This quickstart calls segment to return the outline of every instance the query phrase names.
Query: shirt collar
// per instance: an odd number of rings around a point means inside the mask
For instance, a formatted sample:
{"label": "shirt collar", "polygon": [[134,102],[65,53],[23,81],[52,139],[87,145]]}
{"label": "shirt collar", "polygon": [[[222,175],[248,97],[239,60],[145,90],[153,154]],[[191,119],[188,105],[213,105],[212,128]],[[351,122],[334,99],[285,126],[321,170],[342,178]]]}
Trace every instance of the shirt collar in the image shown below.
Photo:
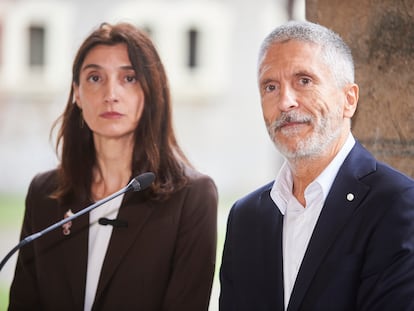
{"label": "shirt collar", "polygon": [[[350,133],[345,143],[331,162],[323,171],[307,188],[311,186],[315,183],[319,184],[322,190],[323,196],[323,201],[325,200],[328,194],[338,172],[345,159],[355,144],[355,140],[352,134]],[[279,209],[282,215],[285,215],[288,201],[292,193],[293,181],[291,172],[287,161],[285,161],[282,166],[275,180],[270,193],[271,198]]]}

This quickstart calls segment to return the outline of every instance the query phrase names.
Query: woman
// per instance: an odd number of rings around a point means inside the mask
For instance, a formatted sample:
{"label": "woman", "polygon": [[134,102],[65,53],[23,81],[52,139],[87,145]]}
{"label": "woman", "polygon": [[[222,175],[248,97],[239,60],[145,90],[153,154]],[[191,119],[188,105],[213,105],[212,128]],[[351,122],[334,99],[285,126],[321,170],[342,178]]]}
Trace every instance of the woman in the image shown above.
{"label": "woman", "polygon": [[146,35],[130,24],[121,23],[115,25],[103,24],[86,39],[79,49],[73,64],[73,81],[66,108],[60,119],[61,125],[57,141],[57,150],[62,156],[57,169],[36,176],[31,183],[26,199],[26,208],[21,237],[25,237],[44,228],[117,191],[127,185],[131,178],[145,172],[153,172],[157,178],[149,188],[140,192],[128,192],[55,230],[21,249],[11,289],[9,310],[207,310],[209,301],[214,271],[216,244],[217,191],[213,179],[194,171],[178,145],[173,132],[169,89],[164,68],[152,43]]}

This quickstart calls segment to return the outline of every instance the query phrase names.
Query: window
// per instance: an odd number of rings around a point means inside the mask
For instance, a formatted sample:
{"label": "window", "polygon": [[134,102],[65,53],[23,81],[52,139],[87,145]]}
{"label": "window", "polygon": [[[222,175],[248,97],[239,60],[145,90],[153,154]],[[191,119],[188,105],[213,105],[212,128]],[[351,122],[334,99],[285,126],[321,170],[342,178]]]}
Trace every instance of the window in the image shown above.
{"label": "window", "polygon": [[195,29],[190,29],[188,32],[188,61],[187,63],[189,68],[193,68],[197,67],[198,63],[198,46],[199,32]]}
{"label": "window", "polygon": [[152,37],[153,33],[153,31],[151,27],[147,25],[141,25],[143,26],[138,26],[141,30],[145,32],[149,37]]}
{"label": "window", "polygon": [[174,98],[189,98],[193,96],[200,97],[216,95],[225,91],[231,74],[229,67],[232,52],[230,36],[233,30],[234,16],[230,5],[217,3],[219,1],[189,1],[172,3],[165,1],[161,4],[157,2],[143,3],[139,1],[128,1],[117,9],[112,15],[118,19],[134,20],[143,30],[149,25],[150,34],[168,74]]}
{"label": "window", "polygon": [[3,39],[3,26],[1,20],[0,21],[0,68],[3,64],[3,44],[4,46]]}
{"label": "window", "polygon": [[33,26],[33,25],[29,27],[29,63],[30,67],[43,67],[45,64],[45,28],[41,26]]}

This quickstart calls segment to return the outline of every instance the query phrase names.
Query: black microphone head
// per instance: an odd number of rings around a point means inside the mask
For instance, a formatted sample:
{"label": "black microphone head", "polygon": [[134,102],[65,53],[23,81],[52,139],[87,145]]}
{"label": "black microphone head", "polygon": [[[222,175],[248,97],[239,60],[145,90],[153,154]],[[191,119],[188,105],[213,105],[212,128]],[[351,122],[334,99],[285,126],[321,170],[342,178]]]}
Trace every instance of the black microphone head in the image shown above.
{"label": "black microphone head", "polygon": [[103,217],[104,218],[99,218],[98,221],[99,224],[102,225],[106,226],[107,225],[111,225],[116,228],[128,227],[128,222],[120,219],[110,219]]}
{"label": "black microphone head", "polygon": [[155,179],[155,174],[151,172],[146,172],[136,177],[129,183],[129,187],[134,191],[140,191],[145,189],[151,185]]}
{"label": "black microphone head", "polygon": [[110,224],[109,219],[105,218],[99,218],[98,223],[101,225],[105,225],[105,226],[109,224]]}

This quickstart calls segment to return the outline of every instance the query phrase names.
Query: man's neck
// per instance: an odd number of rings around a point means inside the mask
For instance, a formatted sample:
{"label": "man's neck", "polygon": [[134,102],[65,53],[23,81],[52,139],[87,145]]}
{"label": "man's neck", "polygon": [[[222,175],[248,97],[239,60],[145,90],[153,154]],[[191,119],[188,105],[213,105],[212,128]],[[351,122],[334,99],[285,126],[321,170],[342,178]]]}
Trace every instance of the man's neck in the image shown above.
{"label": "man's neck", "polygon": [[293,185],[292,193],[303,206],[307,206],[306,205],[304,194],[307,187],[320,175],[336,156],[344,145],[348,135],[343,135],[332,147],[322,154],[318,155],[298,158],[287,159],[290,170],[292,175]]}

